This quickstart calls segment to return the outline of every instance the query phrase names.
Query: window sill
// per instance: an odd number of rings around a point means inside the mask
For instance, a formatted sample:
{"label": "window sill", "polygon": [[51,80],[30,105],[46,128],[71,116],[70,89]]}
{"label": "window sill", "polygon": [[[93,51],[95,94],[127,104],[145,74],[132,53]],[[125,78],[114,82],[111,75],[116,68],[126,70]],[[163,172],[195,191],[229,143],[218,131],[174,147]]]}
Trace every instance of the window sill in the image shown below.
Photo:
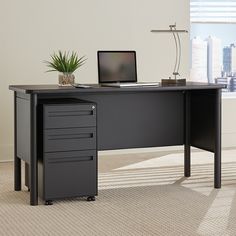
{"label": "window sill", "polygon": [[225,99],[236,99],[236,92],[223,92],[222,94],[222,98]]}

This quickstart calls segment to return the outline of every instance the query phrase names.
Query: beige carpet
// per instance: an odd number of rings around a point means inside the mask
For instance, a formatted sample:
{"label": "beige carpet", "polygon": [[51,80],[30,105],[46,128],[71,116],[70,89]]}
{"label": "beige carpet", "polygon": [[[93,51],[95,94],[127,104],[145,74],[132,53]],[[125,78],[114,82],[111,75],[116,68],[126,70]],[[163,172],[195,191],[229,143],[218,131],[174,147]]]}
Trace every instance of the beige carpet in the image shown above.
{"label": "beige carpet", "polygon": [[213,155],[206,152],[195,152],[192,156],[193,162],[192,177],[183,179],[183,153],[172,154],[167,152],[107,156],[109,155],[99,155],[99,194],[95,202],[87,202],[82,198],[55,201],[53,206],[44,206],[41,200],[40,205],[35,207],[29,206],[29,194],[25,188],[20,192],[13,192],[13,163],[0,163],[0,235],[43,235],[100,235],[104,236],[129,235],[212,235],[236,235],[236,150],[224,150],[223,155],[223,187],[219,190],[213,189]]}

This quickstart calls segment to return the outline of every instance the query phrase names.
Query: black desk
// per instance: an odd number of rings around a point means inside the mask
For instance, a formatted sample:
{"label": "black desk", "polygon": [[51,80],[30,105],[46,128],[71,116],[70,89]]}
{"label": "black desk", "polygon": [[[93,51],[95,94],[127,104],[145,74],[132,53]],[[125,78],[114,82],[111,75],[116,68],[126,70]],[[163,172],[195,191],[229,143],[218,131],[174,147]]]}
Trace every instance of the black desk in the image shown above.
{"label": "black desk", "polygon": [[97,134],[98,150],[107,150],[127,148],[155,147],[177,145],[184,145],[184,174],[186,177],[190,176],[190,147],[192,146],[214,153],[214,188],[221,188],[221,90],[225,86],[213,84],[189,83],[185,86],[118,88],[100,87],[94,84],[93,88],[83,89],[78,89],[71,87],[59,87],[56,85],[14,85],[9,87],[14,93],[15,117],[15,184],[15,191],[21,190],[21,159],[29,164],[30,174],[29,182],[30,190],[30,205],[38,205],[37,158],[41,150],[37,150],[37,142],[38,134],[37,126],[38,112],[37,107],[41,99],[60,98],[77,98],[94,102],[97,104]]}

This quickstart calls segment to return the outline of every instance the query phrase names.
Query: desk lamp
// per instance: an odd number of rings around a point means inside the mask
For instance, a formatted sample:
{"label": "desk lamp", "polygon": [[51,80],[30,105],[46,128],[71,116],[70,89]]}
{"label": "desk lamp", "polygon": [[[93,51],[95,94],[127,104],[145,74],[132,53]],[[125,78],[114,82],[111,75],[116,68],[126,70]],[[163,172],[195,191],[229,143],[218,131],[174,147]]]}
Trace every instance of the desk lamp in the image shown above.
{"label": "desk lamp", "polygon": [[151,30],[152,33],[172,33],[174,38],[176,51],[175,63],[173,72],[174,78],[172,80],[170,76],[169,79],[162,79],[162,85],[185,85],[186,83],[186,79],[177,79],[177,76],[180,76],[179,71],[180,64],[181,58],[181,43],[179,35],[179,33],[188,33],[188,31],[186,30],[178,30],[176,27],[176,23],[172,25],[169,25],[169,29],[167,30]]}

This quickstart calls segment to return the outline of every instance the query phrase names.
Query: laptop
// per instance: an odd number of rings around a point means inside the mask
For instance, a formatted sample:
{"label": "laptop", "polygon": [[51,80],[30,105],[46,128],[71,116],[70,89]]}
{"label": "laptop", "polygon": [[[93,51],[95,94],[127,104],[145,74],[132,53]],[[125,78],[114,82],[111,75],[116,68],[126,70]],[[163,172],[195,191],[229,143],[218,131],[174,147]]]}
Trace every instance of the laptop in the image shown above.
{"label": "laptop", "polygon": [[137,82],[137,76],[136,51],[97,51],[98,67],[98,78],[100,86],[117,87],[127,87],[148,86],[157,86],[160,84],[157,82]]}

